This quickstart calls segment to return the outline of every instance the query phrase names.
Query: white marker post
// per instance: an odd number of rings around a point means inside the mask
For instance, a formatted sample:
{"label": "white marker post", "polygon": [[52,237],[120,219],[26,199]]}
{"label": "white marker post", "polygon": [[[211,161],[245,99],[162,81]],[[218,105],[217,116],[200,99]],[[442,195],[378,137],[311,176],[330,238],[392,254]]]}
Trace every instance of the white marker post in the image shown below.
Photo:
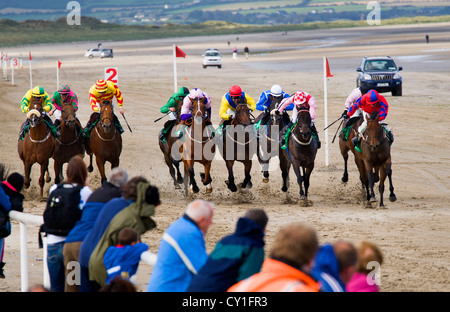
{"label": "white marker post", "polygon": [[[324,118],[325,128],[326,128],[328,123],[327,104],[327,61],[325,55],[323,58],[323,64],[324,72],[323,70],[324,88]],[[325,163],[327,167],[329,165],[328,144],[328,129],[325,130]]]}

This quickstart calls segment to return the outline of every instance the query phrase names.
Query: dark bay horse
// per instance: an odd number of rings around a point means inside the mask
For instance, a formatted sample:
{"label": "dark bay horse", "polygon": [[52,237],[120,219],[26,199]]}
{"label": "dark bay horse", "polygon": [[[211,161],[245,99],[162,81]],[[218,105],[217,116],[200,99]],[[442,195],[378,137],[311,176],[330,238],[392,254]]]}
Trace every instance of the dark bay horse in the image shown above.
{"label": "dark bay horse", "polygon": [[392,166],[389,141],[386,135],[386,132],[379,122],[379,114],[375,113],[370,116],[367,116],[367,127],[361,141],[361,157],[364,164],[365,174],[363,177],[363,181],[368,191],[367,196],[368,201],[371,202],[376,201],[373,188],[379,174],[379,189],[380,197],[379,206],[380,208],[384,207],[383,197],[384,189],[384,183],[387,175],[389,180],[390,188],[390,193],[389,200],[392,202],[396,201],[396,197],[394,193],[394,188],[392,182]]}
{"label": "dark bay horse", "polygon": [[20,159],[23,161],[25,174],[24,175],[24,187],[27,189],[30,185],[31,180],[30,177],[31,169],[34,163],[40,164],[40,176],[39,180],[40,192],[40,200],[43,200],[43,190],[45,182],[49,183],[51,180],[48,170],[49,160],[53,155],[55,147],[55,140],[51,133],[51,130],[48,128],[43,119],[43,112],[41,99],[34,98],[31,103],[27,115],[30,121],[30,131],[27,132],[23,140],[19,139],[18,144],[18,151]]}
{"label": "dark bay horse", "polygon": [[274,111],[283,98],[281,96],[272,98],[270,106],[267,112],[261,113],[255,120],[255,126],[260,120],[259,126],[257,130],[258,134],[257,139],[258,146],[257,151],[258,160],[260,164],[264,183],[269,183],[269,163],[272,156],[279,156],[282,152],[279,142],[279,138],[278,134],[285,125],[289,123],[289,115],[285,112],[278,118]]}
{"label": "dark bay horse", "polygon": [[184,176],[186,180],[189,176],[190,193],[198,193],[199,189],[195,180],[194,163],[197,162],[204,166],[204,173],[200,173],[202,182],[206,187],[206,192],[211,194],[212,190],[211,182],[212,182],[210,172],[211,168],[211,164],[215,154],[215,143],[213,139],[213,130],[207,126],[209,118],[209,116],[205,116],[205,97],[201,98],[196,98],[192,100],[192,120],[188,129],[186,129],[184,137],[184,143],[180,146],[179,151],[187,173],[188,177]]}
{"label": "dark bay horse", "polygon": [[221,143],[224,145],[219,149],[225,162],[228,170],[228,179],[225,183],[232,192],[236,192],[237,188],[233,172],[233,168],[235,161],[243,163],[244,167],[245,178],[240,185],[241,188],[252,188],[251,176],[252,160],[257,148],[256,132],[251,119],[250,109],[246,103],[241,103],[236,105],[235,116],[230,125],[227,126],[223,131],[222,139]]}
{"label": "dark bay horse", "polygon": [[[288,188],[287,183],[290,168],[291,164],[296,175],[298,184],[300,189],[300,199],[307,199],[310,182],[310,176],[314,168],[317,149],[317,141],[313,138],[311,130],[311,117],[309,111],[302,109],[298,111],[298,121],[292,130],[288,140],[287,148],[280,156],[280,166],[282,171],[283,183],[282,191],[286,192]],[[303,185],[305,190],[303,192]]]}
{"label": "dark bay horse", "polygon": [[339,139],[339,146],[341,154],[344,160],[344,172],[343,176],[341,180],[345,183],[348,182],[348,157],[349,159],[348,152],[351,151],[354,155],[355,159],[355,163],[360,173],[360,179],[362,183],[362,177],[361,172],[363,164],[360,157],[360,153],[356,151],[352,143],[352,140],[357,132],[359,127],[363,121],[362,116],[354,117],[354,119],[350,119],[347,123],[344,123],[342,131],[348,127],[347,124],[350,120],[352,123],[350,129],[346,130],[349,134],[343,134],[347,136],[347,140],[345,141],[340,134]]}
{"label": "dark bay horse", "polygon": [[179,184],[183,183],[184,180],[180,170],[181,157],[173,157],[172,152],[172,145],[177,141],[175,135],[177,129],[178,129],[177,125],[181,123],[180,116],[181,108],[183,101],[179,101],[175,100],[178,104],[177,111],[177,119],[175,122],[175,126],[173,126],[171,133],[168,134],[165,141],[158,140],[160,149],[163,153],[165,162],[169,169],[169,172],[173,180],[174,185],[176,189],[181,188]]}
{"label": "dark bay horse", "polygon": [[106,99],[100,106],[100,114],[99,119],[96,123],[91,133],[86,145],[86,152],[90,157],[90,165],[87,167],[89,172],[93,172],[92,159],[95,154],[96,163],[100,173],[102,182],[106,180],[105,167],[105,163],[108,162],[111,164],[111,169],[119,166],[119,160],[122,149],[122,141],[121,134],[113,123],[113,110],[112,103]]}
{"label": "dark bay horse", "polygon": [[56,140],[55,149],[52,157],[54,161],[55,181],[56,184],[60,183],[63,179],[63,164],[68,162],[73,156],[78,155],[84,158],[85,152],[85,147],[83,143],[82,131],[82,127],[76,119],[76,113],[75,109],[71,103],[63,103],[62,105],[60,121],[61,128],[60,129],[60,137]]}

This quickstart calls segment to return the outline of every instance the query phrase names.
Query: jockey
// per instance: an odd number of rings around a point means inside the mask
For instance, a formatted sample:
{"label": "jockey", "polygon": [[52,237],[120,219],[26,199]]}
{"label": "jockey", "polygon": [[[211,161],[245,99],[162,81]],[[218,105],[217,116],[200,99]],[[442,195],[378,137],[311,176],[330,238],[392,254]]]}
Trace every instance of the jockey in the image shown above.
{"label": "jockey", "polygon": [[[387,117],[389,106],[386,100],[383,96],[379,95],[377,91],[372,89],[370,90],[359,99],[349,108],[348,113],[349,118],[360,108],[363,112],[363,116],[370,116],[374,112],[379,112],[379,122],[383,121]],[[353,146],[356,146],[360,140],[367,126],[367,121],[365,117],[363,122],[358,129],[357,135],[352,139]],[[384,122],[382,125],[386,130],[390,137],[391,142],[393,142],[393,134]]]}
{"label": "jockey", "polygon": [[159,138],[162,141],[172,129],[176,122],[177,118],[176,112],[178,108],[179,103],[183,101],[183,100],[189,93],[189,89],[186,87],[180,87],[180,89],[172,95],[166,104],[162,108],[161,106],[160,112],[164,114],[170,112],[169,116],[169,120],[164,124],[164,128],[161,130]]}
{"label": "jockey", "polygon": [[[21,108],[22,112],[27,113],[29,112],[30,107],[29,107],[33,99],[37,98],[40,99],[43,110],[44,111],[43,116],[44,120],[47,125],[51,130],[54,137],[57,138],[60,136],[59,132],[55,128],[51,119],[45,112],[50,112],[53,108],[51,99],[47,93],[46,93],[42,87],[37,86],[32,89],[28,90],[24,96],[21,101]],[[27,130],[29,126],[29,119],[27,118],[25,122],[22,126],[19,136],[20,139],[23,139]]]}
{"label": "jockey", "polygon": [[282,101],[278,109],[278,113],[283,113],[283,110],[289,105],[293,103],[296,107],[293,111],[290,123],[281,130],[280,142],[283,148],[285,144],[285,136],[287,132],[297,121],[297,117],[298,111],[302,108],[308,109],[311,117],[311,129],[315,135],[317,139],[318,148],[322,147],[319,138],[318,133],[313,120],[317,117],[315,112],[317,107],[315,98],[306,92],[302,91],[297,91],[294,95]]}
{"label": "jockey", "polygon": [[[55,91],[52,97],[52,101],[53,109],[49,113],[50,116],[54,115],[55,119],[54,125],[57,129],[60,125],[60,121],[62,105],[65,103],[71,103],[75,110],[75,113],[78,109],[78,100],[77,96],[70,88],[67,84],[62,84],[57,91]],[[78,118],[76,117],[77,122],[76,124],[79,129],[82,129],[81,124]],[[84,131],[82,133],[84,136]]]}
{"label": "jockey", "polygon": [[[273,85],[270,90],[264,91],[262,92],[258,101],[256,104],[256,110],[264,111],[260,124],[263,125],[268,122],[270,116],[268,111],[271,105],[272,101],[278,101],[279,104],[283,98],[289,98],[289,94],[285,93],[279,85]],[[291,103],[285,110],[292,110],[294,106]]]}
{"label": "jockey", "polygon": [[346,135],[346,131],[344,131],[344,129],[352,125],[358,118],[361,114],[361,109],[358,109],[349,120],[348,111],[353,104],[362,97],[363,94],[367,93],[368,89],[364,88],[361,86],[352,90],[352,91],[347,98],[345,102],[345,109],[341,116],[345,121],[345,123],[339,135],[345,142],[347,140]]}
{"label": "jockey", "polygon": [[[123,107],[123,99],[122,94],[119,88],[111,81],[106,81],[103,79],[98,79],[94,85],[92,85],[89,91],[89,96],[91,108],[95,113],[92,113],[88,122],[85,127],[85,131],[87,136],[88,136],[95,122],[99,119],[100,115],[99,113],[100,109],[99,105],[102,101],[107,100],[112,101],[113,97],[116,97],[117,103],[119,106],[120,112],[123,116],[124,112]],[[116,115],[113,112],[113,122],[120,133],[123,133],[124,131]]]}
{"label": "jockey", "polygon": [[251,111],[254,111],[256,108],[256,104],[255,100],[246,93],[242,91],[242,89],[237,85],[235,85],[230,88],[229,92],[222,97],[221,104],[219,111],[219,114],[222,119],[221,127],[224,127],[231,124],[233,117],[234,119],[235,112],[237,105],[244,103],[248,105]]}
{"label": "jockey", "polygon": [[180,116],[181,120],[181,128],[177,132],[177,136],[179,140],[182,136],[184,131],[187,126],[187,121],[192,117],[191,113],[192,107],[192,103],[195,99],[200,98],[205,98],[205,108],[206,112],[205,113],[207,121],[206,124],[208,126],[212,124],[210,120],[211,116],[211,99],[209,95],[205,92],[198,88],[193,88],[187,96],[183,100],[183,104],[181,110]]}

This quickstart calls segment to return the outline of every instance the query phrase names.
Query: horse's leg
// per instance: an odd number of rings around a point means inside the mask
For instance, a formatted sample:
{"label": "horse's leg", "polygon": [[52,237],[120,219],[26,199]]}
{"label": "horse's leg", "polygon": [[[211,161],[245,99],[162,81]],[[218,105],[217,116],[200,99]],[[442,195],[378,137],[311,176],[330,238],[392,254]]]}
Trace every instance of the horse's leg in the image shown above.
{"label": "horse's leg", "polygon": [[306,197],[304,193],[302,183],[303,185],[303,178],[300,170],[300,166],[297,164],[293,164],[294,173],[296,174],[297,178],[297,182],[299,186],[300,190],[300,199],[306,199]]}
{"label": "horse's leg", "polygon": [[31,176],[31,171],[33,164],[30,164],[29,161],[25,160],[24,163],[24,177],[25,175],[24,181],[24,185],[25,189],[28,189],[30,185],[31,181],[30,174]]}
{"label": "horse's leg", "polygon": [[46,176],[45,181],[46,183],[50,183],[51,182],[51,178],[48,167],[47,165]]}
{"label": "horse's leg", "polygon": [[312,172],[314,168],[314,163],[312,166],[305,169],[304,167],[303,169],[304,181],[305,193],[305,197],[306,199],[308,195],[308,191],[310,183],[310,177]]}
{"label": "horse's leg", "polygon": [[89,154],[88,154],[90,158],[90,163],[88,167],[87,166],[87,171],[89,172],[93,172],[93,164],[92,166],[93,160],[93,153]]}
{"label": "horse's leg", "polygon": [[54,164],[55,180],[55,184],[59,184],[63,178],[62,175],[62,165],[61,165],[55,160],[54,159]]}
{"label": "horse's leg", "polygon": [[389,161],[386,165],[386,174],[389,180],[389,184],[390,186],[389,188],[390,192],[389,199],[391,202],[395,202],[397,199],[395,194],[394,193],[394,187],[392,181],[392,171],[390,159]]}
{"label": "horse's leg", "polygon": [[177,173],[177,179],[176,181],[180,184],[184,182],[183,177],[180,170],[180,161],[175,161],[174,159],[173,163],[176,169]]}
{"label": "horse's leg", "polygon": [[225,160],[228,171],[228,180],[225,182],[230,190],[233,192],[236,192],[237,190],[237,186],[235,185],[235,181],[233,171],[234,160]]}
{"label": "horse's leg", "polygon": [[263,155],[261,155],[262,153],[261,139],[257,139],[257,155],[259,163],[261,167],[261,170],[264,184],[269,182],[269,173],[268,169],[269,165],[270,157],[267,159],[265,158],[268,158]]}
{"label": "horse's leg", "polygon": [[201,176],[202,182],[206,187],[206,191],[207,193],[211,193],[212,191],[212,186],[211,184],[212,180],[210,174],[211,166],[211,162],[209,161],[204,164],[204,168],[205,172],[200,174]]}
{"label": "horse's leg", "polygon": [[48,160],[42,163],[40,167],[40,176],[39,180],[40,192],[40,199],[42,202],[43,198],[43,191],[45,183],[45,175],[48,170],[48,166],[49,162]]}
{"label": "horse's leg", "polygon": [[339,141],[339,145],[342,157],[343,157],[344,161],[344,172],[343,176],[341,180],[345,183],[348,182],[348,160],[349,156],[348,155],[349,149],[347,143],[341,139]]}
{"label": "horse's leg", "polygon": [[289,161],[282,152],[280,152],[279,157],[280,164],[280,168],[282,173],[282,178],[283,182],[282,189],[283,192],[287,192],[288,188],[289,173],[290,167],[290,163]]}
{"label": "horse's leg", "polygon": [[194,164],[194,160],[189,160],[187,161],[188,165],[188,172],[190,179],[190,189],[192,193],[198,193],[199,191],[199,189],[195,179]]}
{"label": "horse's leg", "polygon": [[371,202],[375,202],[376,200],[374,192],[374,179],[373,168],[371,168],[367,163],[366,166],[366,172],[368,179],[369,194],[368,200]]}
{"label": "horse's leg", "polygon": [[252,161],[251,159],[244,161],[244,168],[245,176],[244,180],[241,185],[242,188],[252,188],[251,175]]}
{"label": "horse's leg", "polygon": [[385,185],[384,185],[386,177],[386,168],[383,166],[380,171],[379,180],[379,194],[380,198],[379,207],[381,208],[385,208],[383,200],[384,200],[383,194],[384,196]]}
{"label": "horse's leg", "polygon": [[101,179],[102,184],[105,180],[106,182],[105,167],[105,161],[99,157],[97,155],[96,157],[96,161],[97,167],[100,173]]}

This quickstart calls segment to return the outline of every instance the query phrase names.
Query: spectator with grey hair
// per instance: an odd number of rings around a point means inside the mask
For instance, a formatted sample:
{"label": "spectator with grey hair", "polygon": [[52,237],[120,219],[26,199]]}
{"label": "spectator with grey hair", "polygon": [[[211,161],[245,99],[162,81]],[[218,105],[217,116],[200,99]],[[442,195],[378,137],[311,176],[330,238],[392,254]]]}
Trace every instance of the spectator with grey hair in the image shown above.
{"label": "spectator with grey hair", "polygon": [[[105,204],[110,200],[122,196],[122,191],[129,178],[127,171],[119,166],[111,170],[106,181],[103,182],[102,186],[91,194],[84,206],[81,218],[75,225],[66,238],[66,242],[63,251],[65,266],[67,269],[67,264],[72,261],[79,261],[79,253],[81,245],[84,239],[92,229],[96,221],[98,215]],[[78,292],[79,288],[79,285],[70,285],[66,284],[65,292]],[[69,272],[66,268],[66,276]]]}
{"label": "spectator with grey hair", "polygon": [[206,262],[208,257],[205,244],[204,237],[212,223],[214,208],[214,203],[198,199],[188,204],[184,214],[168,227],[161,240],[157,256],[157,260],[151,274],[147,288],[147,292],[184,292],[188,287],[192,279]]}

